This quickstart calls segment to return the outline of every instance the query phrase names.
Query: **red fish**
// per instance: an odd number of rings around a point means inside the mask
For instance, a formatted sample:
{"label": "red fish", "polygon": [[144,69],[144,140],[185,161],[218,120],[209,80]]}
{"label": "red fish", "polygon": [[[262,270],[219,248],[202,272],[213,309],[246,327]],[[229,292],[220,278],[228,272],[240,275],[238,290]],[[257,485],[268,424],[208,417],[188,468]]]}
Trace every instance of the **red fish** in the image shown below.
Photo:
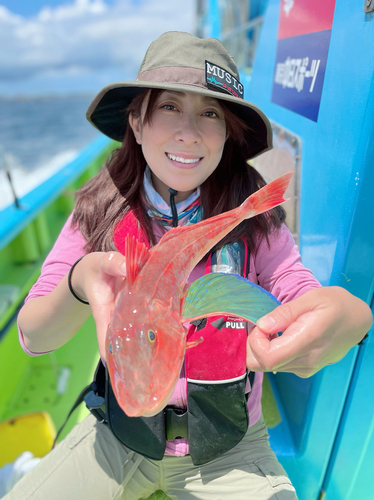
{"label": "red fish", "polygon": [[[232,314],[253,322],[277,306],[278,302],[260,287],[234,275],[213,274],[205,282],[209,293],[204,294],[204,304],[195,293],[190,298],[184,288],[191,271],[207,252],[235,227],[243,221],[266,211],[286,201],[283,197],[293,173],[289,172],[265,186],[246,199],[240,207],[192,225],[171,229],[162,237],[158,244],[149,250],[133,238],[127,237],[125,250],[127,270],[127,277],[117,297],[115,308],[108,329],[106,341],[106,359],[113,390],[119,405],[128,416],[153,416],[166,406],[178,379],[186,347],[190,347],[186,341],[186,330],[182,323],[201,317]],[[227,286],[234,291],[236,297],[241,297],[240,305],[235,299],[235,304],[227,302]],[[226,292],[220,295],[218,288]]]}

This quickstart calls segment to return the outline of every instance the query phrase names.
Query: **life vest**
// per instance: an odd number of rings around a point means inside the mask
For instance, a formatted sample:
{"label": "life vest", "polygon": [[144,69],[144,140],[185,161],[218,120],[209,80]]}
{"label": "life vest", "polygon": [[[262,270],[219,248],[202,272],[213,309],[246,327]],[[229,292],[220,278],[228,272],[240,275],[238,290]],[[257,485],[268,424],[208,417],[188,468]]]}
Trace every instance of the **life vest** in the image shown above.
{"label": "life vest", "polygon": [[[185,356],[185,370],[187,382],[187,412],[175,410],[168,407],[153,417],[128,417],[119,406],[115,397],[107,370],[105,370],[105,409],[105,417],[99,416],[108,424],[115,435],[125,446],[151,459],[160,460],[164,457],[168,424],[177,429],[177,435],[171,436],[171,440],[178,436],[178,419],[188,431],[189,452],[194,465],[201,465],[219,457],[240,442],[247,432],[249,423],[247,404],[246,384],[248,377],[252,385],[254,373],[248,374],[246,367],[247,324],[235,317],[226,316],[208,318],[194,322],[188,329],[187,340],[189,341],[203,337],[203,341],[195,347],[187,350]],[[247,277],[249,273],[249,258],[247,246],[242,240],[215,252],[211,252],[204,272],[220,272],[235,268],[235,273]],[[124,242],[127,234],[133,235],[143,242],[148,243],[133,213],[129,212],[114,231],[114,241],[118,250],[124,253]],[[103,379],[103,364],[98,371]]]}

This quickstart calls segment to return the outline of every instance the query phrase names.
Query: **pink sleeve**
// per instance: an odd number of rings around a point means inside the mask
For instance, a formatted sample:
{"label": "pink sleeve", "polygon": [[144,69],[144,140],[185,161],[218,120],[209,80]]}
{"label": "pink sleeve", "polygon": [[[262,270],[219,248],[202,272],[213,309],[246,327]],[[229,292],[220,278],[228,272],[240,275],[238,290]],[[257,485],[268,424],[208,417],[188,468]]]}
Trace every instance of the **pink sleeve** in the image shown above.
{"label": "pink sleeve", "polygon": [[249,277],[252,281],[257,278],[258,283],[264,288],[277,297],[280,302],[285,303],[302,295],[309,290],[322,286],[313,275],[311,271],[303,266],[298,249],[290,232],[285,224],[278,230],[273,232],[269,237],[270,249],[265,239],[262,241],[256,254],[251,260],[251,271],[250,276],[254,271],[257,276]]}
{"label": "pink sleeve", "polygon": [[[79,229],[72,229],[71,224],[72,214],[65,224],[52,249],[42,265],[40,276],[35,284],[34,284],[25,300],[25,302],[37,297],[46,295],[51,292],[68,272],[73,263],[79,258],[85,254],[84,247],[86,242]],[[19,338],[21,346],[26,353],[33,356],[39,355],[44,353],[35,354],[28,350],[24,344],[22,332],[19,327]]]}

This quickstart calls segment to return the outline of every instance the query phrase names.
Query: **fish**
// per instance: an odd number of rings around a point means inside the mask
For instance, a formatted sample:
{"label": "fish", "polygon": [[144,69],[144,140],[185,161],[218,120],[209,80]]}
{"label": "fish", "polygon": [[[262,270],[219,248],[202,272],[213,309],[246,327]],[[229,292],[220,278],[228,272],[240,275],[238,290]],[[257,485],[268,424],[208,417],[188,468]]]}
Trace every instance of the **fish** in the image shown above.
{"label": "fish", "polygon": [[[108,327],[105,346],[107,368],[114,393],[120,407],[130,417],[150,417],[160,412],[167,404],[178,380],[186,348],[197,348],[199,341],[189,343],[186,339],[187,331],[183,324],[203,317],[234,314],[241,319],[255,323],[257,319],[275,308],[279,303],[272,295],[253,283],[239,276],[219,273],[204,275],[199,282],[210,293],[196,294],[196,286],[186,287],[187,280],[193,268],[219,241],[241,222],[264,212],[284,202],[284,194],[292,176],[290,172],[269,183],[248,197],[239,207],[189,226],[176,227],[166,232],[157,244],[149,249],[133,237],[127,236],[125,241],[126,277],[116,298],[114,309]],[[227,294],[227,286],[235,293]]]}

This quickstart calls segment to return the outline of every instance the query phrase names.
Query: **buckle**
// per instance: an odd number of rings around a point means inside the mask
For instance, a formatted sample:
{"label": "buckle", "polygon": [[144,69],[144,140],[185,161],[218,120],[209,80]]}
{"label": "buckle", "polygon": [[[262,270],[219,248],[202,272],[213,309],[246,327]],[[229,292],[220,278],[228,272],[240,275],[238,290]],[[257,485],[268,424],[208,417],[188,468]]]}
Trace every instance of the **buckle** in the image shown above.
{"label": "buckle", "polygon": [[183,438],[188,439],[188,411],[177,408],[169,407],[165,407],[165,416],[166,438],[167,441],[172,441],[177,438]]}
{"label": "buckle", "polygon": [[96,395],[93,390],[84,395],[84,400],[87,408],[97,419],[101,423],[107,423],[107,420],[105,404],[105,400],[103,397]]}

